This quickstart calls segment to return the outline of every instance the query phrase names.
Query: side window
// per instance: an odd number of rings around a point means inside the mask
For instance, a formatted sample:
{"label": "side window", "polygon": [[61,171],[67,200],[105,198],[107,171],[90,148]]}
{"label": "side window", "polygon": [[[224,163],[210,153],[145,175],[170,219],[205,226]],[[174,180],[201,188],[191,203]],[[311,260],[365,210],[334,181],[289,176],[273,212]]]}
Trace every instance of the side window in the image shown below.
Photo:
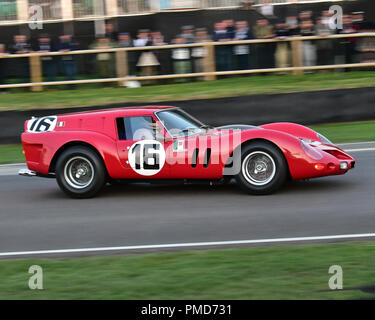
{"label": "side window", "polygon": [[154,140],[155,136],[156,124],[151,116],[147,116],[143,117],[135,117],[117,118],[117,123],[119,138],[119,140]]}

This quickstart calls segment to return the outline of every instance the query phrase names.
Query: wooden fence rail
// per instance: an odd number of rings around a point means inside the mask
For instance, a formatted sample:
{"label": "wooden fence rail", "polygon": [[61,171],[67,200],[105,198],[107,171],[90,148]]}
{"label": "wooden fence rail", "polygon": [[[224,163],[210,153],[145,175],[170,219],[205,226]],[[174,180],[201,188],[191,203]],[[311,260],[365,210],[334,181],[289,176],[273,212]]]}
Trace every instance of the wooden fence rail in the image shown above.
{"label": "wooden fence rail", "polygon": [[[31,91],[42,91],[44,86],[99,83],[116,82],[121,86],[124,82],[135,80],[140,81],[147,80],[168,79],[181,78],[204,77],[205,80],[215,80],[217,76],[224,75],[234,75],[264,73],[281,72],[292,72],[295,74],[301,74],[307,70],[323,70],[349,68],[375,67],[375,62],[332,65],[310,66],[303,66],[302,47],[302,42],[310,40],[322,40],[346,38],[364,38],[375,37],[375,32],[368,33],[348,34],[335,35],[323,37],[318,36],[298,37],[290,37],[283,39],[263,39],[223,42],[209,42],[178,45],[171,45],[140,47],[119,48],[88,50],[79,50],[67,52],[50,52],[48,53],[36,52],[25,54],[20,54],[0,55],[0,59],[29,58],[30,72],[30,78],[31,82],[27,83],[12,84],[0,85],[1,88],[31,87]],[[215,54],[215,47],[220,46],[268,43],[276,43],[279,42],[291,42],[292,56],[292,67],[282,68],[256,69],[225,71],[216,71]],[[206,47],[206,54],[204,58],[204,72],[184,74],[175,74],[144,76],[128,76],[128,52],[137,51],[167,50],[179,48],[192,48],[194,47]],[[58,81],[42,82],[42,68],[41,57],[48,56],[79,55],[105,53],[115,53],[116,59],[116,73],[117,77],[113,78],[63,81]]]}

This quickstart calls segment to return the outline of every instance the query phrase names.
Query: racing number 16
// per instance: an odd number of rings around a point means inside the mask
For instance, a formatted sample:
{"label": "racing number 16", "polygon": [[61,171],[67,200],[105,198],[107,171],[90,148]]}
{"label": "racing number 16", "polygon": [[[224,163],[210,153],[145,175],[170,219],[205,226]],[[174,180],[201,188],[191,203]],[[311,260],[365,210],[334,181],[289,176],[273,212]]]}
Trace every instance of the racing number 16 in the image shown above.
{"label": "racing number 16", "polygon": [[142,145],[138,144],[130,151],[134,154],[135,158],[135,169],[138,170],[159,170],[160,168],[160,156],[159,158],[160,145],[158,144],[144,144]]}

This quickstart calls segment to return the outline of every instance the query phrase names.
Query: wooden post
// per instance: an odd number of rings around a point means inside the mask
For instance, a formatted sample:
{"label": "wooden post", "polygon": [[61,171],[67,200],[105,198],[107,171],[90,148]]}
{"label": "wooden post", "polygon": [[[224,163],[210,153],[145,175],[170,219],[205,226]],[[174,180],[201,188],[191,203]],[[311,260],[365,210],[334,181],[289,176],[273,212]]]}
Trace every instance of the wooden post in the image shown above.
{"label": "wooden post", "polygon": [[[128,75],[128,55],[127,51],[117,51],[116,54],[116,69],[117,77],[127,77]],[[120,86],[124,86],[124,81],[119,81],[118,84]]]}
{"label": "wooden post", "polygon": [[[42,68],[40,56],[33,56],[33,55],[29,57],[30,69],[30,79],[32,83],[37,83],[42,82]],[[43,86],[39,85],[33,85],[31,89],[31,90],[35,92],[43,90]]]}
{"label": "wooden post", "polygon": [[73,1],[71,0],[61,0],[61,15],[63,20],[71,20],[74,18],[73,7]]}
{"label": "wooden post", "polygon": [[105,0],[105,4],[108,16],[114,16],[112,17],[119,15],[118,1],[116,0]]}
{"label": "wooden post", "polygon": [[[292,47],[292,57],[293,67],[301,67],[303,66],[302,45],[302,40],[293,40],[291,41]],[[301,75],[303,74],[303,70],[297,70],[292,72],[295,75]]]}
{"label": "wooden post", "polygon": [[28,0],[17,0],[17,17],[18,21],[26,22],[29,18],[29,7]]}
{"label": "wooden post", "polygon": [[[207,72],[214,72],[216,71],[215,52],[215,47],[212,43],[208,43],[204,45],[206,52],[206,53],[204,57],[204,71]],[[207,75],[209,76],[205,76],[205,80],[208,81],[216,80],[216,76],[214,75]]]}

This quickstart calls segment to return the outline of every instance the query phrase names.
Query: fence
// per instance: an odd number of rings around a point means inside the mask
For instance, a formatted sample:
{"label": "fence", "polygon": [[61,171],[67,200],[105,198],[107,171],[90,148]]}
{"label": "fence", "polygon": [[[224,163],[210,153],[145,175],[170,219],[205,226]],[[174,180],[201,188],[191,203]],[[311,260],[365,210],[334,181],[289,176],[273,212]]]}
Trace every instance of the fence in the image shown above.
{"label": "fence", "polygon": [[[24,83],[0,85],[1,88],[31,87],[32,91],[42,91],[44,86],[99,83],[116,82],[121,86],[127,81],[143,81],[163,79],[169,79],[202,77],[205,80],[215,80],[217,76],[267,73],[290,72],[296,75],[300,75],[307,70],[328,70],[333,69],[375,67],[375,62],[372,61],[363,63],[340,64],[311,66],[303,66],[302,42],[305,41],[347,38],[371,38],[375,37],[375,33],[359,33],[357,34],[334,35],[325,37],[314,36],[304,37],[292,37],[284,39],[268,39],[222,42],[210,42],[179,45],[171,45],[140,47],[117,48],[94,50],[81,50],[66,52],[36,53],[6,55],[0,56],[0,59],[28,58],[29,60],[31,82]],[[204,57],[204,72],[194,73],[174,74],[170,74],[146,76],[129,76],[128,67],[128,53],[134,51],[141,51],[164,50],[180,48],[193,48],[195,47],[202,47],[206,48],[206,54]],[[253,69],[225,71],[216,71],[215,48],[219,46],[261,44],[278,42],[290,42],[292,57],[292,66],[281,68]],[[116,71],[117,77],[111,78],[42,82],[42,68],[41,57],[48,56],[80,55],[93,54],[99,53],[114,53],[116,57]],[[372,46],[369,50],[375,51],[375,46]]]}

